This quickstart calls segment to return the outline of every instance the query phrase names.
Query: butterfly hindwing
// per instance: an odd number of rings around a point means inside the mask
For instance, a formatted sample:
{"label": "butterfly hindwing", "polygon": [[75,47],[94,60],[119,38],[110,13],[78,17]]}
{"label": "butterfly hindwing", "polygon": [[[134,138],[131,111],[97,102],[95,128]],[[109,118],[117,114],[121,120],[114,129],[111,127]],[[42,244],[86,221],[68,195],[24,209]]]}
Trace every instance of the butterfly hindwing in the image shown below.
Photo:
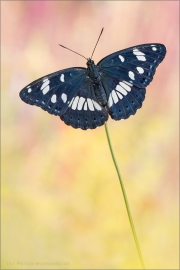
{"label": "butterfly hindwing", "polygon": [[59,115],[63,114],[66,110],[69,104],[76,92],[79,88],[85,78],[85,68],[68,68],[70,69],[65,69],[45,76],[33,82],[21,90],[20,95],[21,99],[25,102],[29,104],[39,106],[44,110],[49,112],[50,114]]}
{"label": "butterfly hindwing", "polygon": [[99,72],[102,74],[111,76],[115,78],[121,79],[130,83],[137,87],[142,88],[146,87],[152,80],[155,73],[157,67],[162,60],[163,60],[166,53],[166,49],[164,45],[155,43],[153,44],[149,44],[139,45],[123,50],[114,53],[102,59],[97,65],[99,68]]}
{"label": "butterfly hindwing", "polygon": [[108,112],[113,119],[116,120],[125,119],[129,117],[130,115],[134,115],[138,109],[142,106],[142,103],[145,98],[145,94],[146,92],[145,88],[139,88],[123,80],[114,78],[107,76],[103,76],[102,79],[103,87],[105,88],[108,99],[107,106]]}
{"label": "butterfly hindwing", "polygon": [[72,100],[69,105],[65,113],[59,117],[67,124],[75,128],[80,128],[84,130],[89,129],[93,129],[104,124],[108,119],[108,113],[106,109],[99,104],[94,93],[93,84],[91,80],[87,78],[81,86],[77,93]]}

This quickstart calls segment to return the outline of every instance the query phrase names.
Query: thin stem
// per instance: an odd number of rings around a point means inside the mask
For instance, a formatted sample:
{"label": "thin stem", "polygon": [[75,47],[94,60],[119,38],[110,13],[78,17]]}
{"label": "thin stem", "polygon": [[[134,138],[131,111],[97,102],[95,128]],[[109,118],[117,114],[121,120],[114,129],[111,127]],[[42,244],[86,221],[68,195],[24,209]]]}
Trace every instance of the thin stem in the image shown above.
{"label": "thin stem", "polygon": [[140,261],[142,269],[145,269],[145,265],[143,259],[139,244],[135,229],[131,213],[127,197],[125,189],[123,182],[118,165],[115,157],[113,149],[110,138],[107,125],[105,122],[105,129],[108,142],[110,150],[113,160],[118,176],[120,183],[124,199],[130,223],[134,239],[136,246]]}

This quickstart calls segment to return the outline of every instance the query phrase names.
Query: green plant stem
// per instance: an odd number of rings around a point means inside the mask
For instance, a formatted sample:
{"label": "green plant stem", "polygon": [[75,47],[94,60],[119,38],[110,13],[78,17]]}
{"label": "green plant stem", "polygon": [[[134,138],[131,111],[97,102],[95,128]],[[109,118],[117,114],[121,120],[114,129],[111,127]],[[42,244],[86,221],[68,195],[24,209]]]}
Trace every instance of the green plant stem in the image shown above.
{"label": "green plant stem", "polygon": [[142,269],[145,269],[145,265],[143,259],[139,244],[135,229],[131,213],[127,197],[125,189],[120,172],[116,159],[114,153],[110,138],[107,125],[105,122],[105,129],[108,142],[110,150],[113,160],[118,176],[120,183],[124,199],[130,223],[134,239],[136,246],[140,261]]}

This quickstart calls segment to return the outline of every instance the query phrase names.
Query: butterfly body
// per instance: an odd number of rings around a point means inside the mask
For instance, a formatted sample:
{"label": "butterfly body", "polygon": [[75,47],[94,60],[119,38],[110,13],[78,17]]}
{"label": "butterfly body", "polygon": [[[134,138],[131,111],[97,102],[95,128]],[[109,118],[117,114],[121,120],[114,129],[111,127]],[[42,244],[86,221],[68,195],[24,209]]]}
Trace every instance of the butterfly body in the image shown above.
{"label": "butterfly body", "polygon": [[166,49],[164,45],[154,43],[152,44],[145,44],[132,47],[124,50],[118,51],[104,58],[96,65],[93,60],[87,58],[87,68],[77,67],[61,70],[43,77],[33,82],[21,90],[20,96],[23,101],[31,105],[35,105],[40,107],[51,114],[58,115],[66,124],[76,128],[80,128],[84,130],[89,129],[93,129],[104,124],[108,119],[109,114],[113,120],[118,120],[125,119],[134,114],[142,105],[146,92],[145,88],[152,80],[157,67],[166,55]]}
{"label": "butterfly body", "polygon": [[95,65],[94,61],[89,58],[87,64],[87,74],[92,81],[95,95],[99,103],[103,106],[105,106],[107,103],[107,96],[104,88],[103,87],[101,80],[101,75],[99,71],[99,69],[97,65]]}

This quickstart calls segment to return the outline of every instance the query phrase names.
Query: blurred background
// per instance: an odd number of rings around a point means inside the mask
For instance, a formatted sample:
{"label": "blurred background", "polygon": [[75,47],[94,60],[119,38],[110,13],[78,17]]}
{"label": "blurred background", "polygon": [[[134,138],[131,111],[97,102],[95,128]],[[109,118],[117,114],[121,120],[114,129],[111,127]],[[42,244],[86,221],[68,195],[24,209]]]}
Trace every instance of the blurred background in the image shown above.
{"label": "blurred background", "polygon": [[167,48],[167,55],[158,68],[154,80],[147,88],[146,98],[141,109],[136,114],[125,121],[114,121],[109,118],[108,124],[115,152],[124,182],[140,244],[147,269],[179,269],[179,249],[178,168],[179,164],[178,155],[178,105],[179,96],[178,92],[179,30],[179,1],[1,1],[1,41],[2,69],[1,92],[2,102],[2,231],[2,269],[141,269],[118,179],[109,150],[104,127],[86,131],[76,130],[64,124],[60,119],[34,106],[27,105],[20,100],[19,93],[23,87],[38,78],[61,69],[76,66],[86,67],[85,59],[58,46],[59,42],[89,58],[103,26],[104,30],[93,57],[95,63],[109,54],[128,47],[145,43],[164,43]]}

